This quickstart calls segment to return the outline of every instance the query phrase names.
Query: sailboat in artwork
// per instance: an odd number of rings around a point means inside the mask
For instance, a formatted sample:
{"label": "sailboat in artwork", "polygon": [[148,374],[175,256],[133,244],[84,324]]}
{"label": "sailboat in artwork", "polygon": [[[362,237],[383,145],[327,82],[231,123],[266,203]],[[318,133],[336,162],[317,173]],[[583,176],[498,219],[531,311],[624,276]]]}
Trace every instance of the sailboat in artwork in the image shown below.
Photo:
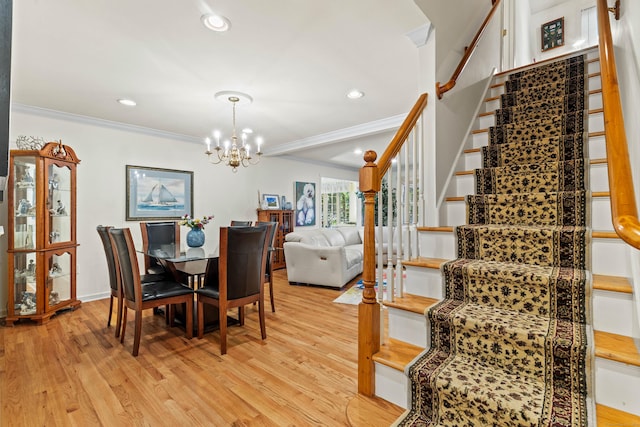
{"label": "sailboat in artwork", "polygon": [[138,205],[141,208],[174,208],[178,206],[178,201],[173,194],[169,191],[165,185],[161,184],[155,184],[147,196],[140,201]]}

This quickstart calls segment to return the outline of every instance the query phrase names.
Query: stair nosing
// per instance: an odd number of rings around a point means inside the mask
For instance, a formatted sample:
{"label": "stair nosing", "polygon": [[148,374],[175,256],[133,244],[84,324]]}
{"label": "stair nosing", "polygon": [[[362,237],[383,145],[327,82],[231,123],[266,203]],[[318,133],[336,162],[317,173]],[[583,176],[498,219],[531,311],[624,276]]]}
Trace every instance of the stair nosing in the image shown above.
{"label": "stair nosing", "polygon": [[627,336],[595,330],[594,333],[595,355],[602,358],[617,362],[640,367],[640,354],[632,338]]}
{"label": "stair nosing", "polygon": [[[373,354],[372,359],[373,361],[403,372],[405,368],[416,356],[418,356],[425,348],[396,339],[391,338],[390,337],[377,353]],[[395,353],[393,347],[400,347],[404,348],[405,352],[410,354],[408,358],[406,355],[401,355],[398,360],[389,360],[386,355],[386,353]],[[385,350],[382,348],[386,346]]]}
{"label": "stair nosing", "polygon": [[389,307],[422,315],[424,315],[426,310],[437,303],[437,299],[406,293],[404,298],[397,297],[396,301],[383,300],[382,304],[387,307]]}
{"label": "stair nosing", "polygon": [[606,275],[596,274],[592,274],[593,289],[597,290],[601,290],[613,292],[617,292],[627,294],[633,294],[633,288],[629,282],[627,278],[620,276]]}

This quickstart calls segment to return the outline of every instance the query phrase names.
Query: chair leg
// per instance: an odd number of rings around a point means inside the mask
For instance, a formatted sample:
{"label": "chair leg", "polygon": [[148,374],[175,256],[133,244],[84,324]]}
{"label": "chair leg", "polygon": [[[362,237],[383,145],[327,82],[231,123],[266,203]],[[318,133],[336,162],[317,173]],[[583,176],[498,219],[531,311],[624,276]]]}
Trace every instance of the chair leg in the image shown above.
{"label": "chair leg", "polygon": [[261,335],[263,340],[266,339],[266,330],[265,319],[264,302],[262,298],[258,303],[259,311],[259,319],[260,323]]}
{"label": "chair leg", "polygon": [[[107,327],[110,327],[110,325],[112,317],[113,303],[114,297],[112,294],[110,297],[110,301],[108,318]],[[117,331],[116,333],[116,338],[117,336]]]}
{"label": "chair leg", "polygon": [[238,316],[239,324],[240,326],[244,326],[245,322],[245,315],[244,306],[240,306],[239,308],[238,306]]}
{"label": "chair leg", "polygon": [[122,298],[120,297],[119,296],[117,303],[117,312],[116,327],[115,336],[116,338],[120,336],[122,325],[122,315],[124,303]]}
{"label": "chair leg", "polygon": [[220,341],[220,345],[221,355],[227,354],[227,312],[226,307],[219,307],[219,319]]}
{"label": "chair leg", "polygon": [[190,296],[191,300],[186,302],[186,337],[190,340],[193,336],[193,296]]}
{"label": "chair leg", "polygon": [[120,342],[123,343],[124,341],[126,329],[127,321],[127,316],[128,310],[126,306],[124,306],[123,309],[122,328],[121,334],[120,337]]}
{"label": "chair leg", "polygon": [[273,283],[273,278],[271,278],[269,283],[270,299],[271,306],[272,312],[275,312],[274,298]]}
{"label": "chair leg", "polygon": [[199,339],[203,339],[204,327],[204,304],[200,301],[198,299],[197,306],[197,316],[198,328],[197,335]]}
{"label": "chair leg", "polygon": [[142,316],[142,310],[136,310],[135,315],[135,326],[134,339],[133,350],[132,352],[133,356],[137,356],[138,354],[141,336]]}

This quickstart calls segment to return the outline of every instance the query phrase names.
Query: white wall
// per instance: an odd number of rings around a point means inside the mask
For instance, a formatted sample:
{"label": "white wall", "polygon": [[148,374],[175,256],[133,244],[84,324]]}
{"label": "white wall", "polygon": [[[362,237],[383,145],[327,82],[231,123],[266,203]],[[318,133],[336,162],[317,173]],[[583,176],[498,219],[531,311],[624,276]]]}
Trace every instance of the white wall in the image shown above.
{"label": "white wall", "polygon": [[[582,38],[581,27],[581,10],[590,7],[595,6],[595,0],[569,0],[555,6],[541,11],[531,16],[531,35],[534,43],[533,58],[537,61],[543,60],[557,56],[577,50],[573,45]],[[564,45],[560,47],[551,49],[544,52],[541,51],[541,26],[545,23],[564,16],[564,26],[565,36]],[[580,46],[577,48],[583,48],[589,46]]]}
{"label": "white wall", "polygon": [[[95,228],[99,224],[131,228],[135,242],[140,243],[139,223],[125,221],[125,165],[134,165],[194,171],[194,216],[213,214],[216,218],[205,228],[207,245],[217,246],[219,226],[228,225],[231,219],[255,219],[258,202],[257,192],[285,195],[289,201],[294,199],[294,181],[314,181],[319,189],[321,176],[358,181],[357,171],[307,164],[283,159],[264,157],[260,164],[232,173],[230,167],[208,164],[204,146],[170,138],[107,125],[103,122],[43,115],[14,108],[11,115],[10,148],[16,148],[14,141],[18,135],[39,136],[49,140],[60,140],[73,148],[81,161],[77,174],[77,238],[79,246],[77,253],[77,295],[82,301],[107,297],[109,289],[104,253]],[[7,227],[7,198],[0,206],[0,225]],[[0,314],[6,314],[6,286],[0,286]],[[0,283],[6,283],[7,264],[5,256],[0,258]],[[0,241],[0,252],[5,254],[7,249],[6,234]],[[182,240],[188,230],[182,227]]]}

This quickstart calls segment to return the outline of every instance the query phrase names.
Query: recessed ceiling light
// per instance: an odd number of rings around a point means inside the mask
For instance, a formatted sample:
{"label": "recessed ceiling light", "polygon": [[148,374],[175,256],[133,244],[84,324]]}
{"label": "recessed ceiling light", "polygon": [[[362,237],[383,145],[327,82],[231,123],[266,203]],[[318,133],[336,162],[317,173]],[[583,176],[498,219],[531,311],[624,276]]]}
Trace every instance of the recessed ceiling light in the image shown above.
{"label": "recessed ceiling light", "polygon": [[209,29],[213,31],[220,32],[225,32],[229,30],[231,25],[229,19],[223,16],[214,14],[206,14],[201,16],[201,20],[204,26]]}
{"label": "recessed ceiling light", "polygon": [[350,99],[358,99],[363,97],[365,93],[357,89],[352,89],[352,90],[348,92],[346,96]]}
{"label": "recessed ceiling light", "polygon": [[354,150],[354,154],[359,155],[363,153],[361,152],[363,152],[361,148],[357,148]]}
{"label": "recessed ceiling light", "polygon": [[117,101],[121,104],[126,106],[130,106],[132,107],[137,105],[137,104],[134,100],[128,99],[118,99]]}

